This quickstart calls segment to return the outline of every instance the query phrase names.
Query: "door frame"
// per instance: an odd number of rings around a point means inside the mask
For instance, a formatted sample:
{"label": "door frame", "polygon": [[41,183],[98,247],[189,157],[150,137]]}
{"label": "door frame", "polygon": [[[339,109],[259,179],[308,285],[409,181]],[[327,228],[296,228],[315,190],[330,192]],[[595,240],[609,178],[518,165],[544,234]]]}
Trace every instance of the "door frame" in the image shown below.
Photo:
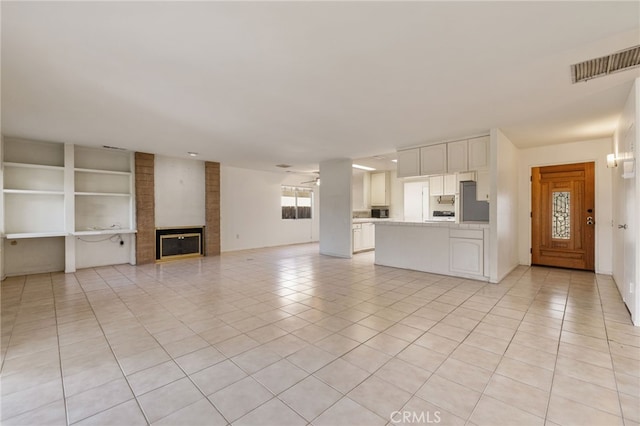
{"label": "door frame", "polygon": [[[528,196],[527,201],[530,214],[528,218],[527,227],[528,231],[527,238],[531,249],[533,244],[532,233],[532,223],[533,219],[532,214],[533,210],[532,201],[532,184],[531,180],[533,172],[533,168],[542,167],[557,166],[594,162],[594,200],[595,212],[594,219],[595,223],[594,228],[594,273],[600,273],[598,268],[600,255],[599,251],[598,238],[599,229],[600,203],[598,189],[598,168],[600,164],[600,159],[590,159],[572,160],[541,164],[532,164],[528,166],[528,175],[530,180],[527,186]],[[528,257],[528,265],[532,266],[532,254],[530,250]]]}

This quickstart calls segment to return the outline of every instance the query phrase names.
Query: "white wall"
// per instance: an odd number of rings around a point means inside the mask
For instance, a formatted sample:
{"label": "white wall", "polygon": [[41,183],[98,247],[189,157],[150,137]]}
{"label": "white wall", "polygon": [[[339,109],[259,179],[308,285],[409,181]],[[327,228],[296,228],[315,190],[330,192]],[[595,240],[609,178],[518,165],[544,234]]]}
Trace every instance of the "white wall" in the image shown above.
{"label": "white wall", "polygon": [[517,247],[520,236],[518,232],[518,205],[519,197],[518,184],[518,150],[506,136],[498,129],[492,129],[490,133],[490,157],[491,161],[490,186],[490,240],[489,245],[490,255],[489,274],[491,282],[499,282],[518,265]]}
{"label": "white wall", "polygon": [[322,254],[340,257],[352,257],[352,210],[351,195],[352,161],[348,159],[338,159],[321,162],[320,167],[321,184],[320,191],[321,204],[320,209],[320,253]]}
{"label": "white wall", "polygon": [[159,227],[205,226],[205,166],[203,161],[160,156],[155,155],[155,225]]}
{"label": "white wall", "polygon": [[[4,188],[4,182],[3,184],[4,174],[3,162],[4,142],[4,136],[0,135],[0,189]],[[6,241],[3,237],[1,242],[0,240],[0,281],[4,280],[6,275],[4,267],[4,245]],[[4,195],[3,191],[0,191],[0,212],[3,214],[0,217],[0,235],[4,235]]]}
{"label": "white wall", "polygon": [[[613,275],[621,295],[631,313],[634,324],[640,326],[640,266],[640,251],[637,244],[640,239],[640,222],[637,217],[640,212],[640,174],[637,169],[637,162],[640,157],[640,149],[637,144],[640,139],[640,130],[638,126],[638,120],[640,113],[640,79],[636,79],[634,86],[630,92],[614,136],[613,152],[620,158],[617,168],[612,169],[613,189],[613,252],[614,256]],[[635,177],[624,179],[624,158],[635,156]],[[619,225],[627,228],[618,228]]]}
{"label": "white wall", "polygon": [[13,240],[9,240],[3,239],[5,244],[5,259],[6,265],[5,271],[6,276],[12,276],[57,271],[63,271],[65,268],[65,237],[52,237],[50,238],[32,238]]}
{"label": "white wall", "polygon": [[259,171],[230,167],[221,165],[221,251],[229,251],[318,241],[319,204],[318,187],[314,187],[314,209],[311,219],[283,220],[281,216],[281,185],[302,186],[301,182],[310,180],[309,175],[297,175]]}
{"label": "white wall", "polygon": [[520,240],[518,246],[519,260],[520,264],[531,265],[530,249],[531,245],[531,190],[530,179],[532,167],[595,161],[595,173],[596,245],[595,249],[596,273],[612,274],[612,189],[611,170],[606,168],[606,156],[611,150],[611,138],[602,139],[541,147],[519,150],[519,174],[518,181],[520,197],[518,212],[519,223],[518,227]]}
{"label": "white wall", "polygon": [[[75,237],[75,265],[76,269],[109,265],[114,265],[130,263],[132,258],[136,258],[131,254],[134,249],[135,242],[133,234],[121,234],[119,235],[113,235],[87,236]],[[120,244],[120,238],[124,244]]]}

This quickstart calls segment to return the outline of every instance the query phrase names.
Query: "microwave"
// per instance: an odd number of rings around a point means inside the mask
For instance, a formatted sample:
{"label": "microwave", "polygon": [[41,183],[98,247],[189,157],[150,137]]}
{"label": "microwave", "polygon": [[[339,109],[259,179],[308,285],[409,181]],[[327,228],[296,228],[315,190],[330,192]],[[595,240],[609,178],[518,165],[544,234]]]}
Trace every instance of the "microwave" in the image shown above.
{"label": "microwave", "polygon": [[371,209],[371,217],[374,218],[388,218],[389,216],[389,209],[387,208],[373,208],[375,209]]}

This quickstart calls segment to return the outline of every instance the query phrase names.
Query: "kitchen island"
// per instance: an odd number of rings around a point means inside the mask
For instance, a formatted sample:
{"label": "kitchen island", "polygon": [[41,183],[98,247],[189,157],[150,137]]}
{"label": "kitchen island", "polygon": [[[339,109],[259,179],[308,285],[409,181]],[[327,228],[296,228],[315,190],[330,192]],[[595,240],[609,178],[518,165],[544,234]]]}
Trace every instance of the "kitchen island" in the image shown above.
{"label": "kitchen island", "polygon": [[488,255],[489,251],[489,223],[459,223],[444,221],[412,222],[398,221],[376,222],[375,241],[375,263],[379,265],[388,266],[485,281],[489,281]]}

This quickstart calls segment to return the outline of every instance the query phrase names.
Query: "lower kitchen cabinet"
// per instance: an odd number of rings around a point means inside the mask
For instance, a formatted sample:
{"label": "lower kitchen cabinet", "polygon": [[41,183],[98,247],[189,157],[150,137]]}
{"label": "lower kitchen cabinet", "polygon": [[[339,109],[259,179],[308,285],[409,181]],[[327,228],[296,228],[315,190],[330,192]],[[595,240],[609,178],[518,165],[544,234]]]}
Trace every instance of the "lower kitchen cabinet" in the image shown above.
{"label": "lower kitchen cabinet", "polygon": [[371,250],[375,248],[375,226],[373,223],[365,222],[366,223],[353,224],[353,253],[367,250]]}
{"label": "lower kitchen cabinet", "polygon": [[363,243],[362,232],[362,225],[360,224],[354,224],[352,230],[352,238],[353,252],[357,252],[362,250]]}
{"label": "lower kitchen cabinet", "polygon": [[375,247],[375,225],[372,223],[362,223],[362,230],[363,250],[374,249]]}
{"label": "lower kitchen cabinet", "polygon": [[450,271],[453,273],[482,276],[484,275],[484,243],[482,230],[452,230],[450,232],[449,249]]}

